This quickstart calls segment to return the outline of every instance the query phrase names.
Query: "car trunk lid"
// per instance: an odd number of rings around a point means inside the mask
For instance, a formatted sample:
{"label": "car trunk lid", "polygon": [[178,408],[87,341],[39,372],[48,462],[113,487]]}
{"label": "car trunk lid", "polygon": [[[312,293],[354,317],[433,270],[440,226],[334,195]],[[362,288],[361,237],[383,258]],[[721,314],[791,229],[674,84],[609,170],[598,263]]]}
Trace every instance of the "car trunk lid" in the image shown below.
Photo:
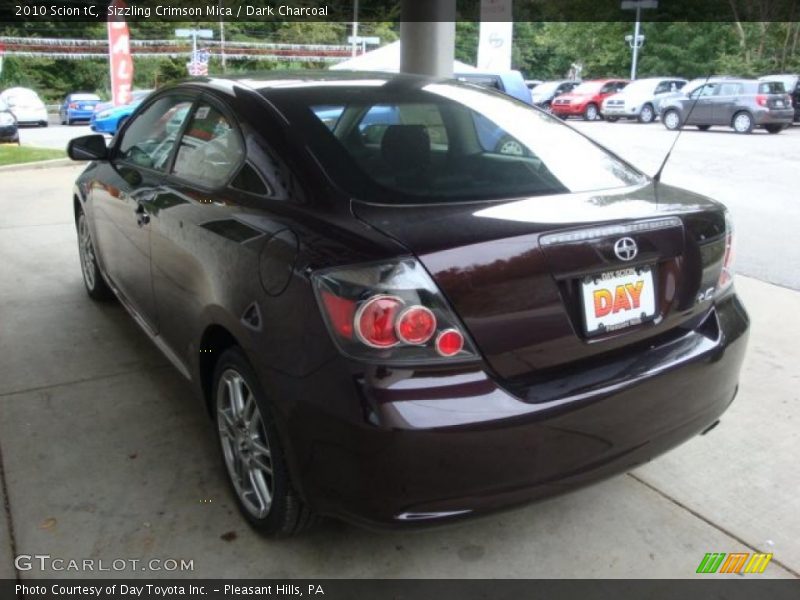
{"label": "car trunk lid", "polygon": [[[487,361],[500,378],[513,378],[548,369],[556,369],[600,354],[618,351],[693,322],[709,312],[709,300],[698,301],[698,293],[717,283],[724,249],[724,216],[721,207],[708,199],[661,184],[650,183],[642,187],[497,202],[394,206],[353,202],[354,215],[400,242],[420,259],[456,311]],[[588,330],[583,284],[623,269],[628,277],[649,273],[653,296],[653,313],[625,327]],[[620,260],[613,247],[621,238],[630,238],[639,249],[633,260]],[[610,280],[626,287],[632,280]],[[611,284],[612,306],[617,286]]]}

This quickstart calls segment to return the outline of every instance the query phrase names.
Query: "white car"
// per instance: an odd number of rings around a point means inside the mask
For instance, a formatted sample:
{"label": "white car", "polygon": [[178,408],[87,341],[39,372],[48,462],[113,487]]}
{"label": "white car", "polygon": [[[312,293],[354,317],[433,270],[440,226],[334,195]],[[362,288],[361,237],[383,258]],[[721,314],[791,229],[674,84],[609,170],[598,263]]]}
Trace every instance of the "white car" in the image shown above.
{"label": "white car", "polygon": [[20,125],[27,124],[33,124],[45,127],[48,125],[48,117],[45,105],[34,90],[26,88],[17,87],[10,88],[0,93],[0,98],[8,107]]}
{"label": "white car", "polygon": [[603,102],[601,108],[601,113],[607,121],[613,122],[622,118],[627,119],[636,119],[644,123],[649,123],[655,120],[657,113],[656,107],[660,98],[664,95],[676,93],[687,83],[685,79],[675,78],[643,78],[629,84],[621,91],[606,98]]}

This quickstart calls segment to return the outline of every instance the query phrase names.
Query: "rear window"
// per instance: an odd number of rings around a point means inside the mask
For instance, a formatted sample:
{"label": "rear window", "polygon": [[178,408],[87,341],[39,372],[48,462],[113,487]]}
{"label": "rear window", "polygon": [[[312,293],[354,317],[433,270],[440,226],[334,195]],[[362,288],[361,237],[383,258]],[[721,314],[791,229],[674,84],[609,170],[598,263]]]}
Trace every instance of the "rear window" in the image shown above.
{"label": "rear window", "polygon": [[774,81],[770,82],[761,82],[758,88],[758,92],[762,94],[782,94],[786,91],[782,82]]}
{"label": "rear window", "polygon": [[76,94],[71,94],[70,99],[74,101],[99,101],[100,97],[94,94],[82,93],[78,93]]}
{"label": "rear window", "polygon": [[[305,106],[305,117],[313,117],[317,128],[303,136],[333,178],[339,176],[356,195],[375,195],[374,201],[387,202],[451,201],[546,195],[623,187],[643,183],[643,175],[558,120],[515,100],[467,86],[444,83],[429,83],[420,89],[404,90],[320,90],[319,98],[326,101]],[[287,110],[300,111],[299,95],[283,98]],[[327,118],[331,105],[341,109],[332,128]]]}

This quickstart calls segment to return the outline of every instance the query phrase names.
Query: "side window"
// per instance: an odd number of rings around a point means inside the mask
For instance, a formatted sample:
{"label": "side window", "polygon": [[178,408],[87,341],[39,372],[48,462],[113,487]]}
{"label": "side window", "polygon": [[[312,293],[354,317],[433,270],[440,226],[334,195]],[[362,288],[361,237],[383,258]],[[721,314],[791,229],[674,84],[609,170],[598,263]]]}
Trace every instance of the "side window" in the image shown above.
{"label": "side window", "polygon": [[615,86],[616,91],[622,91],[627,85],[627,83],[625,82],[618,82]]}
{"label": "side window", "polygon": [[662,81],[657,86],[654,92],[655,95],[666,93],[671,91],[671,87],[670,82]]}
{"label": "side window", "polygon": [[181,178],[208,187],[217,187],[226,183],[241,163],[245,153],[239,134],[226,117],[215,108],[205,103],[201,102],[197,107],[180,141],[172,173]]}
{"label": "side window", "polygon": [[175,144],[177,136],[191,106],[191,99],[177,96],[165,96],[155,101],[133,120],[125,131],[119,145],[118,159],[132,163],[138,166],[160,170],[166,169],[170,154]]}
{"label": "side window", "polygon": [[690,98],[707,97],[715,95],[719,84],[713,83],[707,84],[697,89],[691,93]]}
{"label": "side window", "polygon": [[719,96],[732,96],[737,95],[741,93],[741,85],[737,83],[727,83],[720,86]]}

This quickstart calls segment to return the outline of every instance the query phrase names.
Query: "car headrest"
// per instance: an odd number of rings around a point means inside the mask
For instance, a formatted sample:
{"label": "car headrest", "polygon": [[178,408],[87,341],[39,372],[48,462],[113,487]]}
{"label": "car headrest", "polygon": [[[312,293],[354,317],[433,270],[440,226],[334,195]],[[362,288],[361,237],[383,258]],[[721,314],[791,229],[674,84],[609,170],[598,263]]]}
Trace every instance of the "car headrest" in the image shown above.
{"label": "car headrest", "polygon": [[430,162],[430,139],[424,125],[391,125],[386,129],[381,142],[381,153],[384,160],[400,170],[414,169],[427,167]]}

